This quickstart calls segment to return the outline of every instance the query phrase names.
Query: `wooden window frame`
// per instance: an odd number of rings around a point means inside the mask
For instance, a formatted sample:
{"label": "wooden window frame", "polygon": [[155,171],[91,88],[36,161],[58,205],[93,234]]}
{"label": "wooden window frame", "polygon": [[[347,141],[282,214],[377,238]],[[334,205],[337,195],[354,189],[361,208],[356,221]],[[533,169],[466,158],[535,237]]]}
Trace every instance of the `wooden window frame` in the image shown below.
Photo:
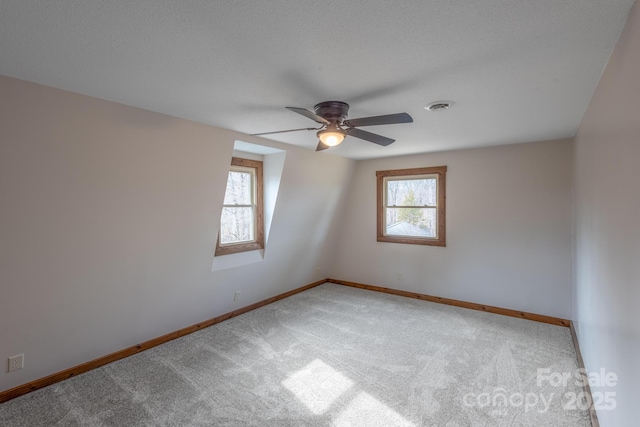
{"label": "wooden window frame", "polygon": [[222,227],[222,215],[220,221],[220,231],[219,231],[216,245],[215,256],[231,254],[262,249],[264,248],[264,214],[263,191],[263,161],[232,157],[230,172],[234,166],[238,167],[254,169],[255,182],[253,184],[253,201],[255,217],[255,240],[248,242],[233,243],[222,245],[220,242],[220,234]]}
{"label": "wooden window frame", "polygon": [[[432,167],[379,171],[376,172],[377,180],[377,242],[397,243],[421,245],[436,246],[446,247],[446,176],[447,166],[439,166],[437,167]],[[424,175],[437,176],[437,204],[436,208],[437,228],[437,235],[435,238],[427,237],[385,235],[385,203],[386,197],[385,178],[390,178],[408,176],[415,176],[418,178]]]}

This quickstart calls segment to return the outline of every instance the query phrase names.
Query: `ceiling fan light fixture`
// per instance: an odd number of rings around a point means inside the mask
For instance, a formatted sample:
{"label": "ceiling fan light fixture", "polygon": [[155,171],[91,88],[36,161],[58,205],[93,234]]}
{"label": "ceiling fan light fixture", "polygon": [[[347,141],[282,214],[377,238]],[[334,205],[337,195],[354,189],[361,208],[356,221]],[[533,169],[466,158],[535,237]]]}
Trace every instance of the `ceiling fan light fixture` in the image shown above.
{"label": "ceiling fan light fixture", "polygon": [[323,131],[319,131],[317,135],[320,140],[324,144],[328,146],[337,146],[343,141],[345,137],[344,133],[336,131],[330,131],[327,130]]}
{"label": "ceiling fan light fixture", "polygon": [[324,130],[318,131],[317,135],[320,141],[324,144],[331,147],[339,145],[344,139],[346,135],[345,131],[339,128],[336,124],[332,123]]}

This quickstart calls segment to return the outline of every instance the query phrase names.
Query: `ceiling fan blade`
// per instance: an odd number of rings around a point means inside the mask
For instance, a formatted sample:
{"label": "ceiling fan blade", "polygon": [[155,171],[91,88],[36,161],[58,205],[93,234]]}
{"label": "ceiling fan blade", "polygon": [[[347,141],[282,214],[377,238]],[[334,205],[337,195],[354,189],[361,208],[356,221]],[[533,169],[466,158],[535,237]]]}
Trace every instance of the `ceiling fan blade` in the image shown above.
{"label": "ceiling fan blade", "polygon": [[317,122],[318,123],[325,124],[329,124],[329,121],[304,108],[290,107],[285,107],[288,109],[299,114],[311,119]]}
{"label": "ceiling fan blade", "polygon": [[356,127],[378,125],[396,124],[403,123],[409,123],[414,122],[412,118],[409,114],[405,113],[396,113],[387,115],[367,117],[363,118],[359,118],[347,120],[344,123],[348,126],[352,127]]}
{"label": "ceiling fan blade", "polygon": [[315,152],[325,150],[329,148],[329,146],[325,145],[321,140],[320,142],[319,140],[318,145]]}
{"label": "ceiling fan blade", "polygon": [[298,128],[300,129],[296,129],[277,131],[267,132],[251,134],[253,136],[257,136],[273,134],[291,132],[306,130],[318,130],[322,128]]}
{"label": "ceiling fan blade", "polygon": [[351,128],[346,130],[347,134],[354,137],[372,142],[379,145],[383,146],[387,146],[394,142],[395,140],[376,134],[359,129]]}

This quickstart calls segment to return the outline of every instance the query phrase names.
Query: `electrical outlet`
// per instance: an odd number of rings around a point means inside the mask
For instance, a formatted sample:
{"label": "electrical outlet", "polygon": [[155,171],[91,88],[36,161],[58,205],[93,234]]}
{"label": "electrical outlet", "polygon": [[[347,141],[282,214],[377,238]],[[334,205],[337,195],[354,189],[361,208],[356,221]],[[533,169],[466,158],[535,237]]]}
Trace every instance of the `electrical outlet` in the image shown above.
{"label": "electrical outlet", "polygon": [[8,372],[10,372],[21,369],[24,367],[24,354],[20,354],[9,358],[8,361]]}
{"label": "electrical outlet", "polygon": [[403,279],[403,273],[401,272],[397,272],[397,279],[398,281],[402,281]]}
{"label": "electrical outlet", "polygon": [[315,274],[317,275],[321,275],[321,269],[317,267],[315,269]]}
{"label": "electrical outlet", "polygon": [[237,291],[234,293],[234,297],[233,300],[236,301],[240,299],[240,297],[241,291]]}

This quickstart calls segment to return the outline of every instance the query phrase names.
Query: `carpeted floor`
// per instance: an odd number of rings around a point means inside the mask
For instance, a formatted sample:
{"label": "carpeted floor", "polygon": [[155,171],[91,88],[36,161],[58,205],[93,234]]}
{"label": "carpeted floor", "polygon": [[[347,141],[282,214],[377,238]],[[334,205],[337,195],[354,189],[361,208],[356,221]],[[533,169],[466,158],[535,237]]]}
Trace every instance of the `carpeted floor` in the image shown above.
{"label": "carpeted floor", "polygon": [[568,328],[561,327],[330,284],[325,284],[128,358],[0,405],[0,426],[442,426],[590,426],[587,411],[572,408],[571,396],[583,392],[574,381],[557,381],[561,373],[575,374],[577,363]]}

